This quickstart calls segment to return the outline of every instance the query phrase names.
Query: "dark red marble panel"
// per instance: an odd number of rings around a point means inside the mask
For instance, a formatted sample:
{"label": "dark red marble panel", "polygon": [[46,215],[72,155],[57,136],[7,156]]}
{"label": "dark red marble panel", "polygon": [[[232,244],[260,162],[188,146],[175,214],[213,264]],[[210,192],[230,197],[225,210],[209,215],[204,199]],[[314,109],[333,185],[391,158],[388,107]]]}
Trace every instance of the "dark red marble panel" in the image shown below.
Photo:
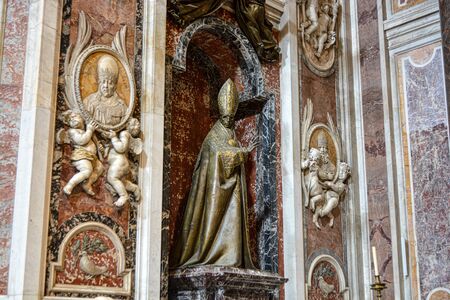
{"label": "dark red marble panel", "polygon": [[[307,103],[307,99],[311,99],[314,108],[314,122],[318,122],[327,123],[327,114],[330,114],[334,121],[336,121],[336,75],[334,74],[328,77],[320,77],[312,73],[303,63],[301,71],[301,92],[302,106]],[[327,225],[329,220],[327,217],[321,219],[323,228],[320,230],[315,227],[312,221],[313,215],[310,210],[305,210],[305,225],[307,238],[306,243],[306,257],[312,255],[314,251],[321,249],[328,249],[334,252],[340,259],[344,260],[342,228],[341,214],[339,208],[332,211],[335,218],[334,226],[331,228]],[[323,238],[325,233],[326,232],[327,238]]]}
{"label": "dark red marble panel", "polygon": [[134,0],[123,1],[111,0],[98,0],[94,1],[76,0],[72,0],[72,6],[70,24],[64,24],[63,30],[70,30],[70,42],[75,44],[77,37],[79,12],[84,11],[88,21],[92,28],[92,37],[95,44],[111,45],[114,35],[119,31],[122,26],[127,25],[126,45],[128,57],[130,58],[133,65],[133,58],[135,41],[136,1]]}
{"label": "dark red marble panel", "polygon": [[84,286],[88,285],[92,286],[111,287],[123,287],[124,284],[123,279],[118,272],[118,268],[119,254],[112,241],[105,235],[99,232],[90,230],[79,234],[73,237],[69,242],[64,250],[64,259],[62,269],[56,272],[55,284],[59,284],[79,286]]}
{"label": "dark red marble panel", "polygon": [[306,104],[308,97],[312,101],[314,108],[314,122],[318,122],[327,123],[327,112],[331,115],[334,121],[336,120],[336,75],[334,74],[328,77],[320,77],[311,72],[304,64],[302,64],[301,73],[301,93],[302,105]]}
{"label": "dark red marble panel", "polygon": [[0,191],[1,196],[0,199],[0,295],[7,295],[10,246],[12,230],[12,220],[15,191],[15,184],[20,128],[20,119],[22,96],[23,75],[24,71],[27,34],[29,1],[25,0],[15,0],[13,1],[7,1],[6,20],[4,31],[3,51],[0,79],[0,93],[1,97],[0,106]]}
{"label": "dark red marble panel", "polygon": [[[363,108],[366,167],[366,173],[369,207],[370,237],[372,246],[376,246],[380,257],[380,270],[383,280],[392,283],[393,277],[389,214],[389,207],[387,191],[387,175],[383,108],[381,72],[378,25],[377,2],[370,0],[360,0],[358,4],[358,19],[360,51],[362,100]],[[390,300],[394,298],[394,285],[390,283],[383,296]]]}
{"label": "dark red marble panel", "polygon": [[174,74],[170,96],[171,97],[172,109],[171,113],[172,117],[170,146],[171,144],[171,155],[170,162],[171,166],[170,175],[170,221],[169,225],[170,231],[170,249],[175,241],[177,224],[181,224],[185,205],[189,192],[195,163],[203,141],[214,123],[210,113],[210,100],[208,85],[207,76],[203,70],[189,56],[188,51],[187,71],[180,74]]}

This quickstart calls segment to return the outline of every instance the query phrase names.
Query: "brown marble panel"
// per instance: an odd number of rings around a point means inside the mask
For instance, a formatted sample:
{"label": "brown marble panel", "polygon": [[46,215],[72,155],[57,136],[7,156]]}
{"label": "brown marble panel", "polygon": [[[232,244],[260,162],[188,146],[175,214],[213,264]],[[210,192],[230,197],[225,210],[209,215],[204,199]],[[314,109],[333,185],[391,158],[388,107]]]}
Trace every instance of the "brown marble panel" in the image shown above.
{"label": "brown marble panel", "polygon": [[[336,78],[335,73],[328,77],[319,77],[313,73],[303,64],[301,71],[301,92],[302,106],[307,103],[308,97],[312,101],[314,109],[314,123],[318,122],[327,123],[327,114],[330,114],[334,121],[336,121]],[[329,221],[328,217],[321,218],[321,222],[323,226],[322,230],[317,229],[312,222],[313,215],[310,210],[305,210],[305,226],[307,238],[306,243],[306,257],[308,257],[316,251],[320,249],[328,249],[334,252],[340,259],[344,260],[344,248],[342,232],[342,222],[340,209],[334,209],[332,212],[335,217],[334,226],[331,228],[327,225]]]}
{"label": "brown marble panel", "polygon": [[327,112],[331,115],[334,121],[336,121],[336,78],[335,73],[328,77],[320,77],[311,72],[304,63],[301,69],[301,94],[302,106],[307,103],[308,97],[312,101],[314,108],[314,122],[318,122],[327,123]]}
{"label": "brown marble panel", "polygon": [[[131,60],[131,63],[133,67],[135,38],[136,0],[123,1],[109,0],[97,0],[93,1],[77,0],[72,0],[70,24],[63,26],[63,30],[70,30],[70,42],[75,44],[77,36],[79,12],[84,10],[88,21],[91,25],[92,29],[92,37],[95,44],[100,44],[111,45],[114,35],[119,31],[122,26],[127,25],[126,48],[128,56]],[[65,26],[71,26],[68,28]]]}
{"label": "brown marble panel", "polygon": [[194,166],[199,152],[204,139],[213,125],[215,120],[210,117],[210,100],[207,77],[203,69],[190,57],[188,52],[187,69],[186,73],[174,74],[173,78],[172,89],[170,94],[172,106],[171,113],[172,117],[170,146],[171,144],[170,173],[170,223],[169,221],[170,235],[169,244],[171,249],[176,239],[178,226],[182,221],[185,203],[187,199],[191,185]]}
{"label": "brown marble panel", "polygon": [[7,1],[6,20],[4,31],[3,52],[0,80],[0,93],[1,97],[0,106],[0,191],[1,196],[0,199],[0,295],[7,295],[10,246],[12,230],[12,220],[15,191],[15,182],[20,128],[20,118],[22,98],[23,72],[24,72],[26,47],[29,1],[24,0]]}
{"label": "brown marble panel", "polygon": [[[393,276],[389,213],[389,207],[387,191],[387,178],[384,121],[380,59],[377,5],[377,1],[367,0],[360,0],[358,4],[358,9],[360,46],[361,80],[364,127],[364,131],[366,166],[366,173],[369,208],[370,240],[372,246],[376,246],[380,259],[380,271],[383,280],[389,283],[393,283]],[[394,299],[394,284],[388,284],[388,289],[383,293],[386,299]]]}

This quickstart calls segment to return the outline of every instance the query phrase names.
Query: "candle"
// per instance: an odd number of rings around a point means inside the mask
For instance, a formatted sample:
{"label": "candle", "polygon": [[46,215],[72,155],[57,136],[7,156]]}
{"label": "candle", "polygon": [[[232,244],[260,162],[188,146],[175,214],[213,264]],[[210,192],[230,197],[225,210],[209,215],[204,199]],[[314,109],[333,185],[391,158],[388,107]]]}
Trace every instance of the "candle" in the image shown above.
{"label": "candle", "polygon": [[373,258],[374,270],[375,276],[378,276],[379,274],[378,268],[377,255],[375,246],[372,246],[372,254]]}

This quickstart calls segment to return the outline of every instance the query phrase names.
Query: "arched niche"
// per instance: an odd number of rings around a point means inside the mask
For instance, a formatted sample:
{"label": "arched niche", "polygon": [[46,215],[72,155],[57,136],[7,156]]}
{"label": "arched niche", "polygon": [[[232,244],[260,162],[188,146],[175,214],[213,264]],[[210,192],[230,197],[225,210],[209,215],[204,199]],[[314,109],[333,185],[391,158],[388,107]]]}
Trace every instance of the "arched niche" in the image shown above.
{"label": "arched niche", "polygon": [[251,115],[260,113],[269,97],[268,93],[265,90],[265,84],[261,65],[255,51],[250,43],[239,28],[218,18],[212,17],[206,17],[195,21],[185,28],[181,35],[177,45],[172,63],[173,70],[177,72],[185,72],[189,45],[195,35],[203,32],[207,32],[214,35],[226,43],[235,54],[238,59],[239,65],[242,71],[242,81],[244,89],[240,94],[240,102],[236,118],[239,119]]}

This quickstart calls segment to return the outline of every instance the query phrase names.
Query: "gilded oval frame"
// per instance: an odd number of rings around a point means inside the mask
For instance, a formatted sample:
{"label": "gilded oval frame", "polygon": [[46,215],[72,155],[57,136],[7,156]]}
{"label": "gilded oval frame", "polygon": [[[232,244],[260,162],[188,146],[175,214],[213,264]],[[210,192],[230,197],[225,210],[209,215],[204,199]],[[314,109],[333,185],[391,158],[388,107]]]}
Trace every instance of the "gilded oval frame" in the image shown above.
{"label": "gilded oval frame", "polygon": [[89,123],[94,120],[92,115],[87,110],[82,100],[80,81],[81,73],[85,63],[91,55],[94,55],[100,53],[104,53],[112,56],[122,65],[118,68],[122,67],[125,73],[129,89],[127,108],[125,115],[118,125],[109,125],[97,122],[99,131],[118,131],[123,129],[132,115],[134,110],[136,98],[135,97],[136,93],[134,76],[130,65],[126,57],[124,57],[117,51],[111,47],[104,45],[95,45],[87,48],[78,56],[75,62],[75,68],[73,69],[72,76],[74,84],[73,95],[79,110],[86,123]]}

